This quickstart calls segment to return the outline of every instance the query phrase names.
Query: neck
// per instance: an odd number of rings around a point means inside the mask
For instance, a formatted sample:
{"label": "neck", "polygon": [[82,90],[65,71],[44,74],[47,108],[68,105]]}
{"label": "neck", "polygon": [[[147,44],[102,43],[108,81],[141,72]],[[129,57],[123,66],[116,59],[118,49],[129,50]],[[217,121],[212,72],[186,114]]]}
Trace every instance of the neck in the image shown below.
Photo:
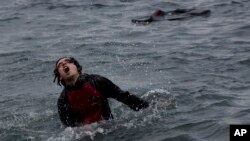
{"label": "neck", "polygon": [[66,86],[75,86],[76,83],[78,78],[79,78],[79,76],[81,75],[77,74],[75,75],[74,75],[66,79],[65,82]]}

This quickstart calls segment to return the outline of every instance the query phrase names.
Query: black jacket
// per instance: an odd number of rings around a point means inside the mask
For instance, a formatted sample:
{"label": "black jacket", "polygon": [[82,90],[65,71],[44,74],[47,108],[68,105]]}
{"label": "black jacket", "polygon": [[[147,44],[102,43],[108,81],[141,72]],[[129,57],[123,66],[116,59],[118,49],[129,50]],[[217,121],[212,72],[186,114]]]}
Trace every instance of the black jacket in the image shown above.
{"label": "black jacket", "polygon": [[65,87],[60,96],[58,99],[58,110],[60,118],[63,124],[67,126],[77,126],[81,121],[83,115],[79,115],[78,113],[73,111],[68,99],[68,92],[71,91],[76,91],[80,89],[83,85],[83,84],[88,83],[100,93],[104,99],[102,102],[102,112],[100,113],[102,117],[106,120],[113,118],[107,99],[108,98],[113,98],[127,105],[132,109],[136,111],[138,111],[149,106],[149,103],[139,98],[134,95],[132,95],[128,92],[122,90],[108,79],[99,75],[94,75],[82,74],[78,79],[74,87]]}

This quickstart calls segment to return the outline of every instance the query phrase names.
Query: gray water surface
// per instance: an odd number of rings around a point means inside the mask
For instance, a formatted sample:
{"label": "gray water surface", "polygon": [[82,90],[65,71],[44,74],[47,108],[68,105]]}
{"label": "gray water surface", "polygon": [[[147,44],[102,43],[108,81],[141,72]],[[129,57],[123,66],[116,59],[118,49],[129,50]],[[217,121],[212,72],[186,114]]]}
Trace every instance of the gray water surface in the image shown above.
{"label": "gray water surface", "polygon": [[[0,92],[0,141],[28,140],[63,141],[77,140],[114,141],[229,141],[229,124],[249,124],[250,112],[250,70],[250,1],[246,0],[189,0],[185,1],[179,0],[159,1],[141,0],[12,0],[0,0]],[[57,112],[56,102],[62,88],[53,83],[53,72],[55,60],[63,56],[73,56],[82,64],[84,72],[98,74],[105,76],[124,89],[151,102],[151,106],[147,109],[137,112],[118,102],[111,99],[110,103],[115,119],[106,123],[96,123],[83,127],[65,128],[60,121]],[[193,8],[210,9],[212,14],[208,17],[196,17],[178,21],[160,21],[145,25],[138,25],[131,23],[131,19],[138,17],[152,14],[156,9],[171,10],[178,8]],[[161,99],[167,101],[167,106],[159,106]]]}

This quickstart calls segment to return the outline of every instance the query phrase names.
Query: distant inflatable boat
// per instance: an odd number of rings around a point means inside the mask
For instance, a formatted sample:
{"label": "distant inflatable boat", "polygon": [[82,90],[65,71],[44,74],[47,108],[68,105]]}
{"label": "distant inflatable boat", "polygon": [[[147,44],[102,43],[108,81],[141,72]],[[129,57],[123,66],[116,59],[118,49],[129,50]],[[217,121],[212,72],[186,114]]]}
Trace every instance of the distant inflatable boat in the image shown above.
{"label": "distant inflatable boat", "polygon": [[136,19],[131,19],[132,23],[141,24],[148,24],[155,21],[169,20],[170,21],[177,20],[181,20],[193,17],[200,16],[209,16],[211,12],[210,10],[206,10],[190,9],[178,9],[171,11],[165,11],[158,9],[160,10],[156,10],[152,15],[148,16],[140,17]]}

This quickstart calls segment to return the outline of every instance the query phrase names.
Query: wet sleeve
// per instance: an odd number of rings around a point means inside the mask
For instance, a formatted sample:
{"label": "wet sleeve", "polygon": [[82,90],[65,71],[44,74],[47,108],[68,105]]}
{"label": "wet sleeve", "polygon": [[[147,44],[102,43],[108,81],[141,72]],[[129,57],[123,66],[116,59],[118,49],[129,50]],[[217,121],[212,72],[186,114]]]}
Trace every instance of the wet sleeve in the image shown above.
{"label": "wet sleeve", "polygon": [[125,104],[135,111],[139,111],[140,109],[147,108],[149,105],[150,104],[146,101],[136,96],[131,94],[127,91],[125,91],[121,90],[118,86],[113,83],[113,82],[106,78],[101,76],[96,76],[95,83],[97,87],[101,92],[102,93],[108,98],[113,98]]}
{"label": "wet sleeve", "polygon": [[64,90],[58,99],[57,105],[58,107],[58,112],[61,122],[66,126],[75,126],[74,117],[73,119],[73,114],[70,108],[66,98],[66,94]]}

